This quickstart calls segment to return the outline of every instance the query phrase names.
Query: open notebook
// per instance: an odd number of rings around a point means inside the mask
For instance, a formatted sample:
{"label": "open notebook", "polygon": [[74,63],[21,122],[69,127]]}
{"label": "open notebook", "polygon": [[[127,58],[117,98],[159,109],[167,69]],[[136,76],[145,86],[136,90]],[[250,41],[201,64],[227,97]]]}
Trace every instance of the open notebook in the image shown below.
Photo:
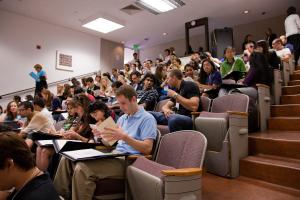
{"label": "open notebook", "polygon": [[[104,130],[104,128],[117,128],[117,125],[112,118],[113,117],[108,117],[107,119],[102,122],[102,123],[98,125],[90,124],[90,127],[93,129],[95,129],[99,131],[99,132],[103,132]],[[101,139],[101,142],[106,146],[112,146],[118,141],[116,140],[107,141],[103,139]]]}
{"label": "open notebook", "polygon": [[91,160],[93,159],[118,157],[122,156],[126,156],[129,154],[125,153],[122,153],[115,150],[110,152],[95,150],[97,149],[83,149],[81,150],[67,151],[60,153],[62,155],[73,161]]}

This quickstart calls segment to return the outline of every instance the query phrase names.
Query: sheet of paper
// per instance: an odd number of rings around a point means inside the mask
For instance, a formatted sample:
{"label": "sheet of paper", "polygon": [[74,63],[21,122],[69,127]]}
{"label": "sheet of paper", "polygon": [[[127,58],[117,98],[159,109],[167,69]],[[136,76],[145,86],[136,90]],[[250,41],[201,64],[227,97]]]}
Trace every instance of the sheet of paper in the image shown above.
{"label": "sheet of paper", "polygon": [[[113,117],[110,117],[108,118],[100,124],[98,125],[93,126],[93,127],[91,126],[92,129],[95,129],[99,131],[99,132],[103,132],[104,130],[104,128],[117,128],[117,125],[112,118]],[[106,141],[102,139],[102,143],[107,146],[111,146],[116,143],[116,140],[108,141]]]}
{"label": "sheet of paper", "polygon": [[87,158],[95,157],[103,155],[105,155],[105,153],[103,153],[97,150],[93,149],[82,149],[84,150],[80,150],[68,151],[64,152],[64,154],[76,160],[78,159]]}
{"label": "sheet of paper", "polygon": [[38,140],[38,143],[42,146],[53,145],[53,140]]}

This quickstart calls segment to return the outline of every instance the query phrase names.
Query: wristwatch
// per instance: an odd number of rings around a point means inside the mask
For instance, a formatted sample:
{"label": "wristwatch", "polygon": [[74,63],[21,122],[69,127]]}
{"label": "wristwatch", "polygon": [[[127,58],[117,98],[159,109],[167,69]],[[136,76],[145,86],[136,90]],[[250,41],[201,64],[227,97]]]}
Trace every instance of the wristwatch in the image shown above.
{"label": "wristwatch", "polygon": [[176,93],[171,97],[174,99],[176,99],[179,94],[177,93]]}

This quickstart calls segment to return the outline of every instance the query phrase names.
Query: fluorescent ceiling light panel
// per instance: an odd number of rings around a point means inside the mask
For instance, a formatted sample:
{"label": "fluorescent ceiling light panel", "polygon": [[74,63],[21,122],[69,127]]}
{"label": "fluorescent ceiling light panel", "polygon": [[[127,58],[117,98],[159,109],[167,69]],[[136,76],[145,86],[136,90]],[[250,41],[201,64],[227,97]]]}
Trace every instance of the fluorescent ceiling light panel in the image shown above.
{"label": "fluorescent ceiling light panel", "polygon": [[136,4],[144,8],[150,10],[148,11],[155,13],[153,14],[157,14],[169,11],[181,6],[185,5],[182,1],[178,0],[137,0]]}
{"label": "fluorescent ceiling light panel", "polygon": [[119,24],[103,18],[98,18],[94,20],[83,25],[82,26],[89,29],[104,33],[108,33],[113,31],[124,27],[124,26]]}

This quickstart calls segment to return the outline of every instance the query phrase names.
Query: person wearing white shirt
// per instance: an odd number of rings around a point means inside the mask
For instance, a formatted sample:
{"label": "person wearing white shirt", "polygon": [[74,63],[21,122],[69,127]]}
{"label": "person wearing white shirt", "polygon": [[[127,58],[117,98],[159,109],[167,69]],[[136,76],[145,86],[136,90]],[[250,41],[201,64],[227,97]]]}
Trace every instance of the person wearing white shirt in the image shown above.
{"label": "person wearing white shirt", "polygon": [[291,57],[291,51],[287,48],[284,47],[282,42],[281,39],[275,39],[272,43],[272,45],[275,50],[278,57],[280,57],[281,60],[285,62],[289,62],[289,60]]}
{"label": "person wearing white shirt", "polygon": [[294,52],[296,65],[298,64],[298,62],[300,54],[300,19],[298,14],[296,14],[296,8],[294,7],[289,7],[287,10],[287,16],[285,20],[285,30],[288,43],[292,44],[294,48]]}

